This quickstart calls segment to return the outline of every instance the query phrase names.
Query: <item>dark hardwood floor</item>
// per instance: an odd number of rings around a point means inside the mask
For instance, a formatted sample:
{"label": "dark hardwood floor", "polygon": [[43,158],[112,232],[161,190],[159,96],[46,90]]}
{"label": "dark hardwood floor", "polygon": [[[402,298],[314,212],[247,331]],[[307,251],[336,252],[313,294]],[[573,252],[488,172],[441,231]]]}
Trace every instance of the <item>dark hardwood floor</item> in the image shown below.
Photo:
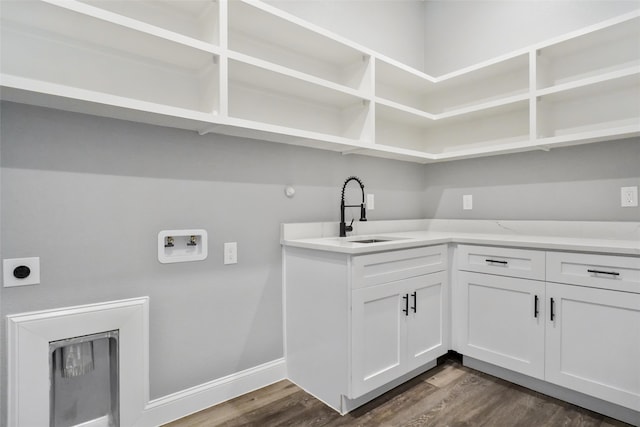
{"label": "dark hardwood floor", "polygon": [[593,412],[529,390],[463,366],[456,359],[446,359],[442,364],[402,385],[344,416],[340,415],[290,382],[282,381],[168,424],[172,427],[237,426],[332,426],[437,426],[546,427],[560,426],[593,427],[620,427],[629,425]]}

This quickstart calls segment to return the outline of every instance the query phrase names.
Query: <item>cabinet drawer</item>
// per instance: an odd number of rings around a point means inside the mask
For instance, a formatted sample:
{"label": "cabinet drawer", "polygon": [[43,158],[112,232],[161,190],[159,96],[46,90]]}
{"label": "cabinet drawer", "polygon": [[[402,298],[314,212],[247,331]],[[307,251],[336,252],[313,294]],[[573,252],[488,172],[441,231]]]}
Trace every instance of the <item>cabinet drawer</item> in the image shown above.
{"label": "cabinet drawer", "polygon": [[509,248],[463,245],[458,246],[458,269],[468,271],[486,273],[505,276],[518,277],[539,280],[545,280],[545,252],[539,251]]}
{"label": "cabinet drawer", "polygon": [[547,252],[547,281],[554,282],[580,285],[599,288],[630,292],[640,293],[640,257],[604,255],[577,253]]}
{"label": "cabinet drawer", "polygon": [[377,285],[444,270],[447,268],[447,246],[442,244],[437,246],[425,247],[378,253],[353,257],[352,264],[352,288],[354,289]]}

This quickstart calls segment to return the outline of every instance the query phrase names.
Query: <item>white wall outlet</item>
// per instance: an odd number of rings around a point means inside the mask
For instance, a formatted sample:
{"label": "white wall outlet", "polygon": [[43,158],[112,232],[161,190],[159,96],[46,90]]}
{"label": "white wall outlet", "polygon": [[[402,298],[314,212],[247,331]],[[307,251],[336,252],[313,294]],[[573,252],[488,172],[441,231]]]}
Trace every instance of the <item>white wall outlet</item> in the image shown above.
{"label": "white wall outlet", "polygon": [[638,207],[638,186],[632,186],[630,187],[621,187],[621,207]]}
{"label": "white wall outlet", "polygon": [[473,199],[472,195],[463,195],[463,210],[472,210],[473,206]]}
{"label": "white wall outlet", "polygon": [[237,242],[227,242],[225,243],[224,244],[224,263],[225,265],[230,264],[235,264],[238,262],[237,255]]}
{"label": "white wall outlet", "polygon": [[4,287],[9,287],[31,285],[35,285],[40,283],[40,270],[39,257],[31,257],[27,258],[3,259],[3,279]]}
{"label": "white wall outlet", "polygon": [[158,260],[162,263],[171,263],[195,261],[200,261],[206,259],[208,254],[208,244],[207,231],[202,229],[188,229],[186,230],[163,230],[158,233]]}
{"label": "white wall outlet", "polygon": [[375,205],[374,194],[367,194],[366,197],[366,209],[369,210],[373,210],[375,209]]}

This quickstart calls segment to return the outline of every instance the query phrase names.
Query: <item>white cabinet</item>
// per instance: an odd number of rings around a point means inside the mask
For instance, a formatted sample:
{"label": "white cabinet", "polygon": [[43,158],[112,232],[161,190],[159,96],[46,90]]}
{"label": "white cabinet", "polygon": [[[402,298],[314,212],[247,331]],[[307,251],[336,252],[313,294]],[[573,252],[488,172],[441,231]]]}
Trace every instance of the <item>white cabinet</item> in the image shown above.
{"label": "white cabinet", "polygon": [[465,355],[540,379],[544,379],[544,354],[545,348],[544,335],[545,331],[544,314],[545,289],[544,282],[524,279],[469,272],[460,272],[458,278],[461,298],[456,303],[464,320],[459,326],[460,342],[459,351]]}
{"label": "white cabinet", "polygon": [[640,272],[640,257],[576,253],[533,251],[518,249],[460,245],[457,254],[458,268],[454,307],[458,350],[466,356],[595,397],[640,412]]}
{"label": "white cabinet", "polygon": [[351,396],[356,397],[387,383],[401,375],[406,369],[406,339],[407,335],[406,324],[401,316],[402,301],[407,295],[403,281],[359,290],[353,292],[352,301],[352,373]]}
{"label": "white cabinet", "polygon": [[545,253],[541,251],[483,246],[459,245],[457,253],[458,277],[456,305],[459,313],[458,350],[465,355],[540,379],[544,378],[544,311],[545,289],[544,283],[545,267]]}
{"label": "white cabinet", "polygon": [[352,260],[351,285],[352,289],[351,308],[351,378],[350,398],[357,398],[445,354],[449,348],[448,319],[447,250],[445,245],[355,256]]}
{"label": "white cabinet", "polygon": [[284,264],[285,286],[285,340],[288,378],[333,408],[344,413],[383,392],[389,384],[419,371],[450,349],[449,316],[448,251],[445,245],[434,246],[350,256],[289,247],[285,247]]}
{"label": "white cabinet", "polygon": [[640,135],[640,12],[635,12],[438,77],[432,77],[304,21],[267,4],[252,0],[151,0],[129,1],[93,0],[0,1],[1,35],[0,85],[2,99],[60,109],[212,133],[227,134],[343,152],[402,159],[422,163],[630,137]]}
{"label": "white cabinet", "polygon": [[547,252],[547,302],[550,310],[547,315],[545,376],[548,381],[640,412],[640,257],[554,252]]}
{"label": "white cabinet", "polygon": [[552,306],[547,316],[545,378],[549,382],[636,410],[640,412],[640,294],[621,292],[577,286],[547,283],[547,299]]}
{"label": "white cabinet", "polygon": [[554,282],[627,292],[640,293],[640,257],[630,257],[594,254],[553,252],[547,252],[546,262],[547,266],[547,282]]}
{"label": "white cabinet", "polygon": [[351,398],[358,397],[383,385],[435,359],[448,351],[449,345],[446,332],[447,282],[446,271],[409,278],[375,286],[354,290],[352,298],[352,371]]}

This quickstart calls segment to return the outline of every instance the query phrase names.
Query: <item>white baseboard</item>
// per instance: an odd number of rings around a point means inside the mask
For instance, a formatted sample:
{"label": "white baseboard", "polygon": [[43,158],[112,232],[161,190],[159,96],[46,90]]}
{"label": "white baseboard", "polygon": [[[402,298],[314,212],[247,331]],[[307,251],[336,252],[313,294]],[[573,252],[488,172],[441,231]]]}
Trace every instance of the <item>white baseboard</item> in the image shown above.
{"label": "white baseboard", "polygon": [[282,358],[228,376],[150,401],[146,407],[136,427],[150,427],[159,426],[239,396],[282,380],[286,378],[286,361]]}

